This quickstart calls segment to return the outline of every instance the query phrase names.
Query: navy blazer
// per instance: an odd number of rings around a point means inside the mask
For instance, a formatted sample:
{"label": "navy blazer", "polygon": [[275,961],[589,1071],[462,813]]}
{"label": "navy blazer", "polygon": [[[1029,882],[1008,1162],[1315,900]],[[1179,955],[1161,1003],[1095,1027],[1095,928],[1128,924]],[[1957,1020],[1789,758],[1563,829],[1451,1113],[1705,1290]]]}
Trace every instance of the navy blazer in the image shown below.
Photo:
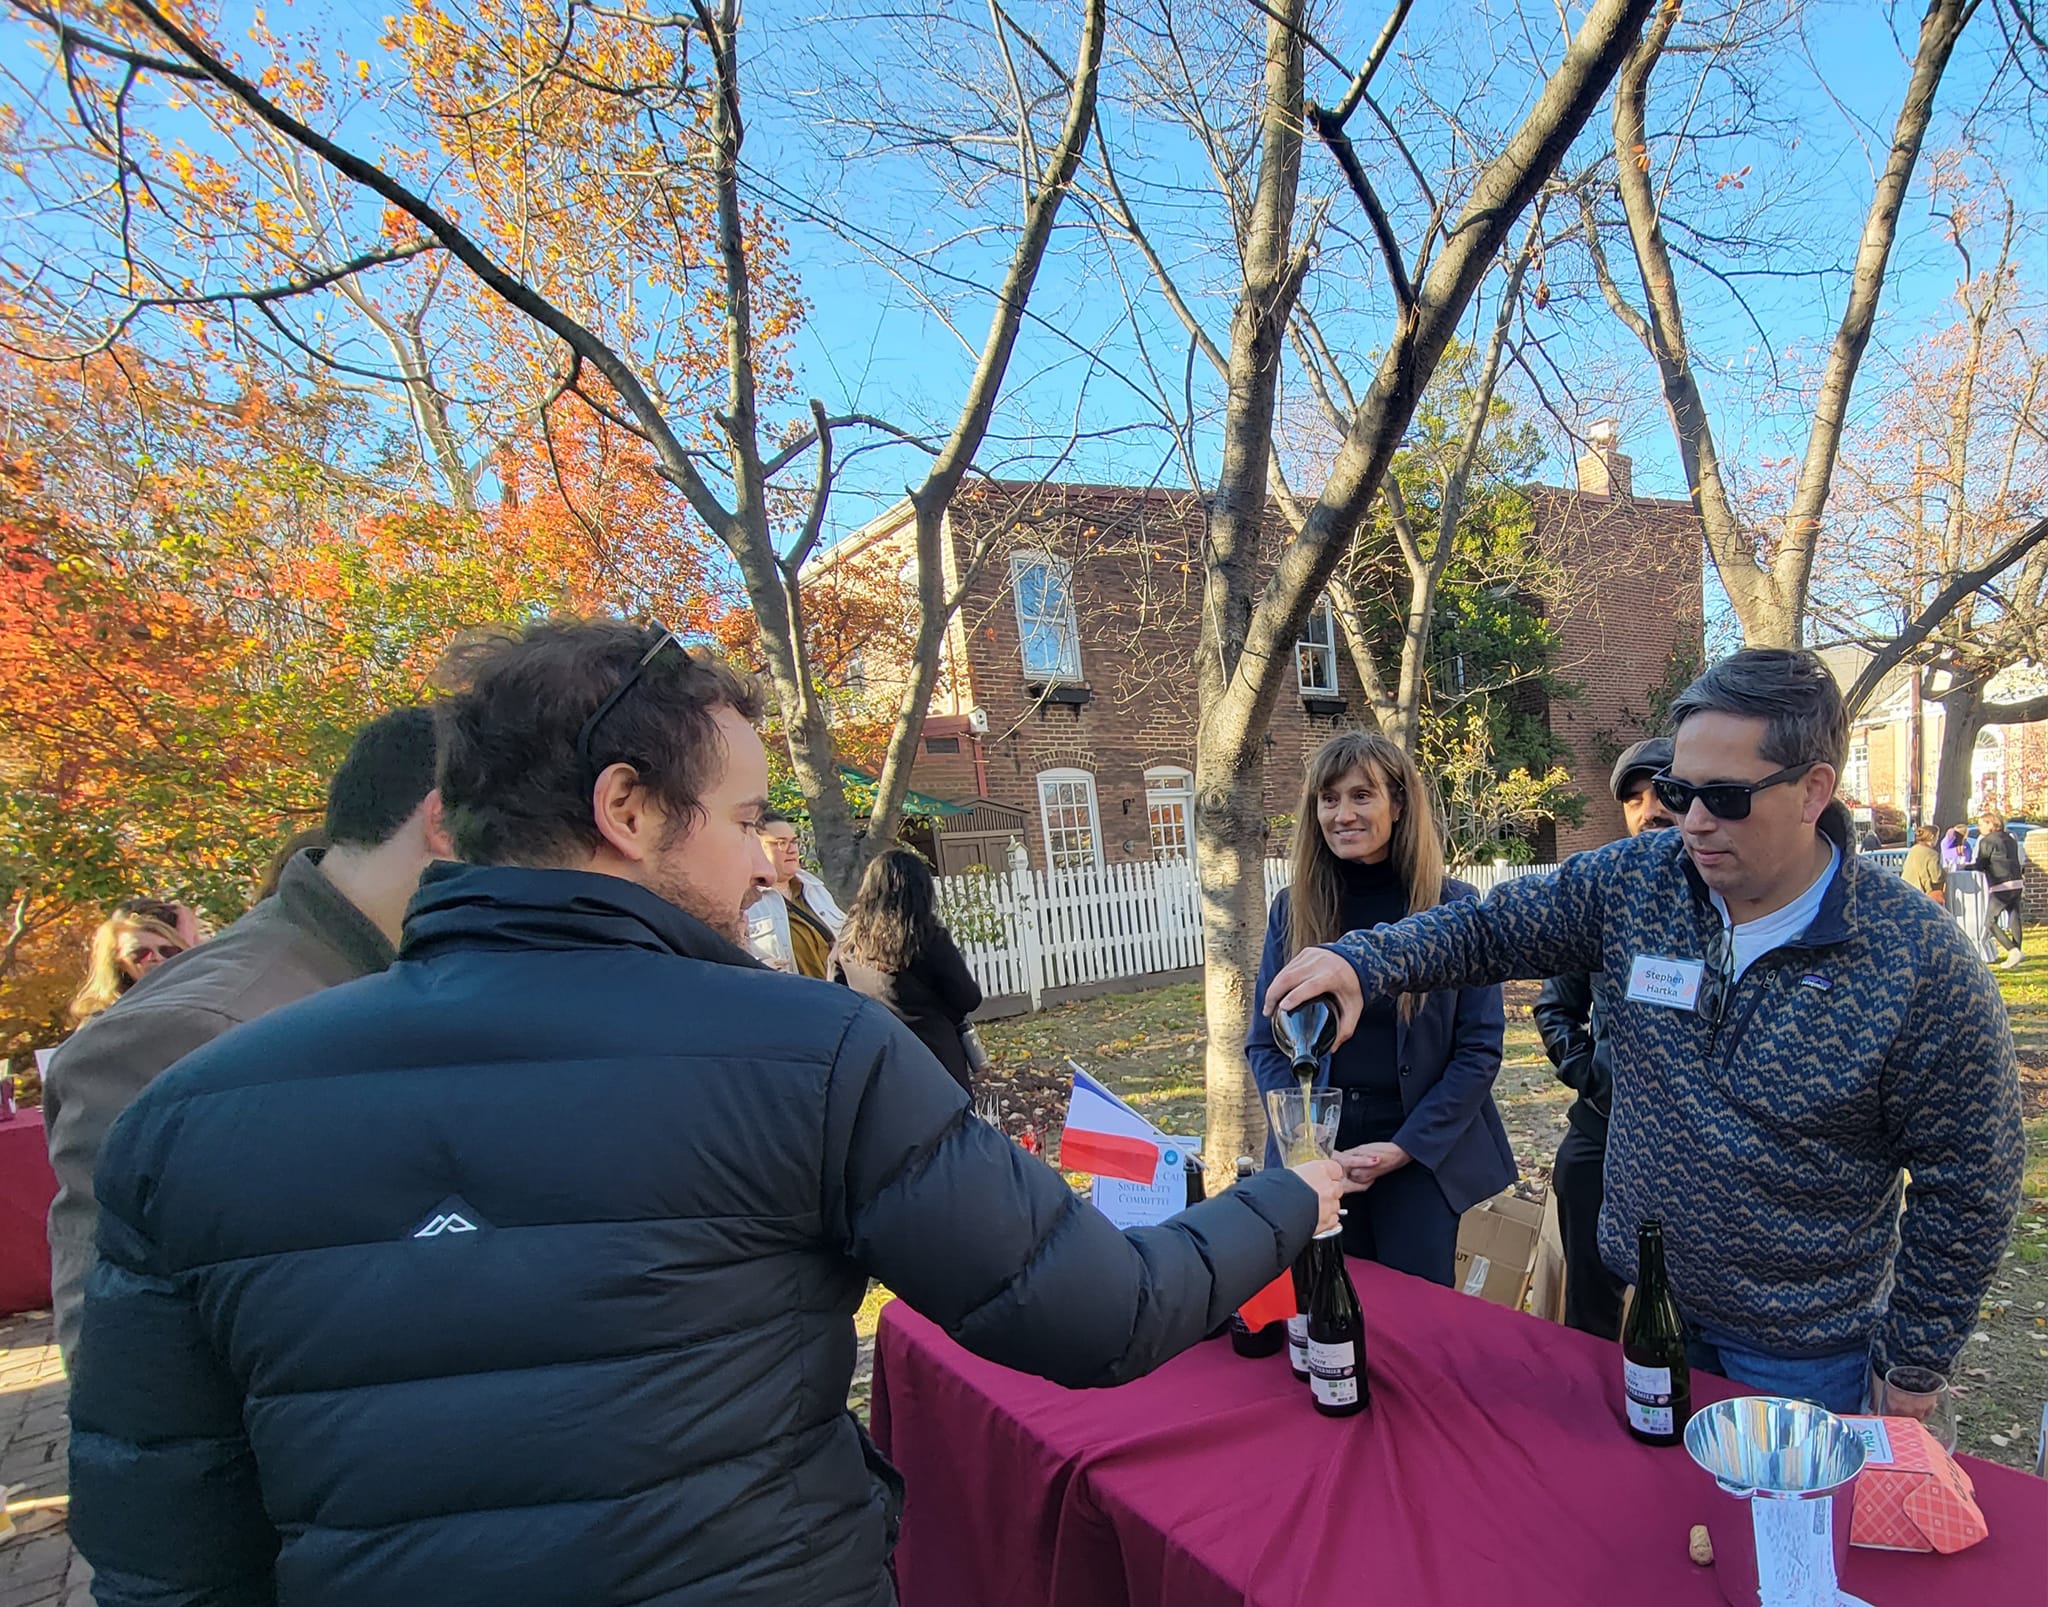
{"label": "navy blazer", "polygon": [[[1392,1140],[1434,1175],[1450,1207],[1459,1214],[1515,1183],[1519,1170],[1492,1093],[1503,1055],[1504,1012],[1500,988],[1495,984],[1426,993],[1411,1019],[1396,1018],[1401,1097],[1406,1117]],[[1282,889],[1271,908],[1245,1051],[1260,1092],[1296,1087],[1291,1065],[1274,1043],[1264,1007],[1269,982],[1289,958],[1289,890]],[[1447,877],[1442,902],[1477,898],[1476,888]],[[1325,1056],[1317,1081],[1327,1081],[1329,1060]],[[1269,1134],[1269,1165],[1277,1159]]]}

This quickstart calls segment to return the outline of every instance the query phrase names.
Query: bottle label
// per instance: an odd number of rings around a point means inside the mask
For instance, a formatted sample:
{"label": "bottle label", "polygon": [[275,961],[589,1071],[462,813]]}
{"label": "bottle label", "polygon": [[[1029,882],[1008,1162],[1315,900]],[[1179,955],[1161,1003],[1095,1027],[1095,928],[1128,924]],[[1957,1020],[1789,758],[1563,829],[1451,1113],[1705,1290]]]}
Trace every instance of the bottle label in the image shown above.
{"label": "bottle label", "polygon": [[1306,1346],[1313,1398],[1326,1405],[1352,1405],[1359,1399],[1356,1371],[1356,1347],[1351,1341],[1319,1343],[1310,1340]]}
{"label": "bottle label", "polygon": [[1627,1418],[1631,1426],[1643,1433],[1665,1436],[1676,1432],[1672,1404],[1672,1377],[1670,1368],[1649,1367],[1625,1360],[1624,1364]]}

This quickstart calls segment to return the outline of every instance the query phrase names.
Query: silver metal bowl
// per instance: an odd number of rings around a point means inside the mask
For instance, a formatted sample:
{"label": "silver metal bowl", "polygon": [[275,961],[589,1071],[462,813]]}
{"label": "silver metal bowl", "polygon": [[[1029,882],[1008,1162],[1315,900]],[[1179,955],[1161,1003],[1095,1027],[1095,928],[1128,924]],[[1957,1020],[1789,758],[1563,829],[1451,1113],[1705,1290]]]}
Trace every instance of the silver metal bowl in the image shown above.
{"label": "silver metal bowl", "polygon": [[1717,1502],[1707,1524],[1713,1543],[1717,1584],[1730,1607],[1770,1607],[1774,1602],[1836,1602],[1853,1520],[1854,1483],[1866,1459],[1863,1439],[1836,1415],[1805,1401],[1756,1395],[1723,1401],[1701,1409],[1688,1423],[1684,1441],[1691,1456],[1740,1507]]}
{"label": "silver metal bowl", "polygon": [[1828,1492],[1856,1478],[1866,1456],[1863,1439],[1836,1415],[1806,1401],[1771,1396],[1749,1396],[1720,1401],[1693,1414],[1684,1436],[1688,1454],[1730,1494],[1742,1497],[1760,1493],[1784,1499]]}

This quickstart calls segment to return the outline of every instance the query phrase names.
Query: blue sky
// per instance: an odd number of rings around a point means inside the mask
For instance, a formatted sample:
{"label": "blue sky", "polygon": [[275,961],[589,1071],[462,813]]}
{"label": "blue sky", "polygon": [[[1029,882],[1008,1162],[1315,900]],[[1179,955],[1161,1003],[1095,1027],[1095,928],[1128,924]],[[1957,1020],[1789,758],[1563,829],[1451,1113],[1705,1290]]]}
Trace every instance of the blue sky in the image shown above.
{"label": "blue sky", "polygon": [[[1808,414],[1800,391],[1839,319],[1844,277],[1871,193],[1871,152],[1887,143],[1909,70],[1880,6],[1861,1],[1808,7],[1807,60],[1788,48],[1771,78],[1772,109],[1787,127],[1728,140],[1719,154],[1728,171],[1749,168],[1745,191],[1781,186],[1793,196],[1766,220],[1794,237],[1783,260],[1751,263],[1752,268],[1796,267],[1812,277],[1744,282],[1759,329],[1707,276],[1681,265],[1695,345],[1707,366],[1723,436],[1739,455],[1760,462],[1801,451]],[[1178,379],[1186,342],[1127,252],[1124,283],[1139,288],[1139,317],[1122,316],[1122,288],[1103,271],[1101,249],[1076,220],[1042,283],[1035,309],[1046,325],[1025,340],[1012,381],[1009,422],[1035,421],[1056,435],[1076,413],[1098,428],[1139,429],[1155,416],[1123,378],[1140,366],[1137,330]],[[799,226],[795,235],[814,312],[799,343],[799,370],[814,387],[856,387],[868,406],[937,422],[959,395],[968,364],[957,343],[902,285],[857,259],[827,229]],[[1587,307],[1552,321],[1551,335],[1590,372],[1611,369],[1642,491],[1682,497],[1684,484],[1645,358],[1602,309]],[[1909,200],[1867,374],[1880,381],[1884,354],[1948,315],[1957,269],[1922,184]],[[1230,259],[1217,207],[1176,195],[1164,225],[1193,284],[1211,289],[1198,303],[1214,336],[1227,335]],[[922,223],[904,201],[930,192],[929,178],[906,160],[872,163],[852,182],[857,212],[906,246],[928,246],[944,235],[948,213]],[[1417,76],[1470,43],[1500,38],[1472,23],[1473,7],[1418,4],[1406,32]],[[1986,12],[1944,85],[1933,150],[1957,138],[1963,112],[1984,94],[1993,35]],[[2038,221],[2044,208],[2042,172],[2021,128],[1995,128],[1982,137],[2024,211]],[[1146,164],[1153,192],[1202,188],[1201,163],[1186,140],[1165,137]],[[1163,454],[1148,436],[1131,434],[1086,450],[1104,477],[1157,472]],[[1385,330],[1390,299],[1378,280],[1359,284],[1343,322],[1362,358]],[[1312,147],[1305,158],[1305,192],[1322,193],[1334,185],[1328,155]],[[1197,412],[1213,413],[1216,392],[1206,365],[1196,364]],[[1517,83],[1495,86],[1493,115],[1503,119],[1518,105]],[[1347,230],[1360,228],[1355,206],[1340,196],[1333,216]],[[1573,159],[1608,137],[1604,110]],[[1111,60],[1111,92],[1128,89],[1129,64]],[[784,110],[755,103],[757,137]],[[1677,92],[1660,79],[1652,114],[1666,111]],[[1344,275],[1359,256],[1344,251],[1323,271]],[[1327,98],[1339,87],[1326,69],[1310,85]],[[1359,9],[1353,30],[1378,27],[1379,12]],[[878,474],[872,494],[891,495],[904,469],[895,482]],[[1910,50],[1919,8],[1901,14]],[[987,302],[962,322],[978,337]],[[1868,409],[1881,388],[1873,383],[1858,399]],[[1328,34],[1335,47],[1351,11]],[[1207,469],[1213,428],[1201,436]],[[1569,450],[1560,435],[1557,475]],[[1075,344],[1099,359],[1093,372]],[[1310,292],[1332,300],[1327,283]]]}
{"label": "blue sky", "polygon": [[[967,204],[943,187],[928,160],[901,153],[849,157],[861,118],[936,106],[943,118],[973,106],[985,7],[951,0],[909,14],[852,0],[765,0],[747,13],[749,154],[762,197],[788,221],[795,266],[812,309],[794,350],[799,393],[927,429],[949,425],[973,359],[919,294],[948,307],[970,342],[979,342],[990,312],[985,288],[1006,254],[1016,192],[995,183]],[[1870,195],[1870,147],[1886,141],[1908,72],[1883,7],[1870,0],[1821,0],[1805,8],[1806,28],[1759,67],[1756,127],[1737,117],[1715,131],[1712,166],[1744,177],[1688,214],[1711,229],[1754,200],[1783,242],[1745,265],[1801,277],[1744,279],[1750,310],[1682,263],[1690,319],[1726,452],[1757,477],[1803,446],[1803,391],[1839,313],[1843,276]],[[1186,481],[1165,422],[1193,401],[1193,451],[1203,476],[1213,473],[1218,391],[1133,251],[1105,247],[1080,207],[1069,207],[1041,281],[984,464],[1014,473],[1042,472],[1078,430],[1060,471],[1073,478]],[[1510,127],[1557,48],[1538,4],[1526,29],[1510,0],[1421,0],[1377,89],[1428,167],[1458,150],[1429,100],[1453,101],[1468,128]],[[1105,116],[1120,177],[1208,331],[1223,342],[1235,283],[1232,247],[1198,147],[1186,131],[1132,105],[1159,70],[1157,36],[1120,26],[1105,64]],[[1571,375],[1577,421],[1618,413],[1642,492],[1683,496],[1684,487],[1645,358],[1581,284],[1560,248],[1557,304],[1536,322],[1553,374]],[[1352,200],[1335,196],[1327,246],[1305,293],[1359,381],[1388,326],[1389,297]],[[1860,408],[1880,398],[1885,354],[1945,318],[1956,262],[1918,185],[1909,204]],[[2022,121],[1981,119],[1975,133],[2030,221],[2029,258],[2039,271],[2047,179]],[[1985,92],[1996,34],[1985,8],[1943,90],[1933,149],[1950,145]],[[848,475],[832,523],[841,530],[892,499],[922,470],[914,452],[877,452]],[[377,12],[303,0],[268,11],[279,35],[310,33],[373,55]],[[1382,21],[1380,8],[1337,4],[1316,8],[1318,34],[1342,60],[1356,60]],[[1361,144],[1403,231],[1413,234],[1421,210],[1390,149]],[[1078,8],[1057,2],[1018,9],[1055,57],[1071,59]],[[1312,146],[1304,157],[1304,196],[1329,196],[1337,184],[1328,154]],[[33,76],[19,20],[0,23],[0,64]],[[1686,86],[1659,78],[1652,115],[1674,118]],[[1566,165],[1587,161],[1607,140],[1604,109]],[[1343,87],[1335,70],[1317,63],[1310,91],[1327,102]],[[1217,86],[1244,77],[1220,51],[1207,65]],[[1555,430],[1552,477],[1565,475],[1571,445]],[[1897,9],[1909,49],[1920,6]],[[1541,416],[1532,387],[1511,381],[1521,405]],[[1183,5],[1174,15],[1198,38],[1200,14]]]}

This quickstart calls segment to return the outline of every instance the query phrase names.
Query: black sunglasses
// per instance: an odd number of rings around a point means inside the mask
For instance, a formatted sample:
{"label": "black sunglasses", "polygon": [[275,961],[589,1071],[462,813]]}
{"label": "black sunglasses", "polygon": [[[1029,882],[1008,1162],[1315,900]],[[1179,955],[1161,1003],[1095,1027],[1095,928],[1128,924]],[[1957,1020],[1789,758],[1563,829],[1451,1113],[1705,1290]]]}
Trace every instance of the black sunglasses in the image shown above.
{"label": "black sunglasses", "polygon": [[650,665],[672,643],[687,664],[689,657],[688,648],[676,633],[657,622],[653,627],[661,634],[640,658],[618,687],[603,701],[581,728],[576,745],[578,756],[586,772],[594,780],[601,770],[593,758],[592,741],[598,726],[643,677]]}
{"label": "black sunglasses", "polygon": [[1716,818],[1729,821],[1743,820],[1750,816],[1754,795],[1759,792],[1797,780],[1809,772],[1819,761],[1784,768],[1753,783],[1717,782],[1696,786],[1661,772],[1652,778],[1651,785],[1660,801],[1682,821],[1696,798]]}

